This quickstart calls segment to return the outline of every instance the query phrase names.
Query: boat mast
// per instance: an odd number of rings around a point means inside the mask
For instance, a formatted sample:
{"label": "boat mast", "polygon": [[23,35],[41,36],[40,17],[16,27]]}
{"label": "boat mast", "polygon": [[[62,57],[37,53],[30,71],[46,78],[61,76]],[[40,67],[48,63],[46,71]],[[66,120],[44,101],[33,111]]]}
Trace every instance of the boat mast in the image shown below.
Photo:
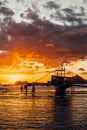
{"label": "boat mast", "polygon": [[[65,68],[62,62],[61,67],[61,76],[62,76],[66,77],[65,76]],[[63,75],[63,74],[64,74],[64,75]]]}

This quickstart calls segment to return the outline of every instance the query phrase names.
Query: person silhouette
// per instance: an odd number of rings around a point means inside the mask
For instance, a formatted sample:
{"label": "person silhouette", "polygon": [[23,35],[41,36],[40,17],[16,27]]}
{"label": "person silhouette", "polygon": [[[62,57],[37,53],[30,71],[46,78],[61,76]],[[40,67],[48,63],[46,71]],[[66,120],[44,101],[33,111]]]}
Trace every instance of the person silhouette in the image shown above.
{"label": "person silhouette", "polygon": [[23,92],[23,86],[21,86],[20,90],[21,88],[21,92]]}
{"label": "person silhouette", "polygon": [[28,85],[25,85],[24,88],[27,96],[28,90]]}
{"label": "person silhouette", "polygon": [[32,88],[32,94],[34,97],[35,93],[35,85],[33,83]]}

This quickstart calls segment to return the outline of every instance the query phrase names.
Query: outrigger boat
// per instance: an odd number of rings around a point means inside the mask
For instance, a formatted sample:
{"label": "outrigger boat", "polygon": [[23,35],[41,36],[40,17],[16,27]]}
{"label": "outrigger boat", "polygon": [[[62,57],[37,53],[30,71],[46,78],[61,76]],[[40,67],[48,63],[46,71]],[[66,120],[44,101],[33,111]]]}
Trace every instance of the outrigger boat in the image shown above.
{"label": "outrigger boat", "polygon": [[[52,75],[51,77],[51,81],[49,81],[47,82],[47,86],[53,85],[55,87],[55,91],[56,95],[58,95],[62,96],[66,95],[66,89],[73,86],[73,83],[68,79],[71,77],[66,77],[65,74],[65,67],[64,70],[62,66],[62,69],[58,69],[53,71],[53,72],[56,71],[57,71],[57,75]],[[24,86],[24,87],[26,90],[27,93],[27,87],[30,86],[36,85],[35,81],[34,83],[29,83],[25,85]],[[42,77],[37,80],[38,81],[48,75],[50,73],[46,74],[46,75]],[[58,75],[59,73],[60,71],[60,75]]]}
{"label": "outrigger boat", "polygon": [[[56,95],[59,95],[64,96],[66,93],[66,89],[73,86],[73,83],[68,79],[71,77],[66,77],[65,74],[65,67],[64,69],[60,69],[58,70],[57,68],[57,75],[53,75],[51,76],[51,80],[52,81],[48,82],[48,85],[54,85],[55,87]],[[58,72],[59,70],[61,75],[58,75]],[[49,83],[50,83],[51,84],[49,84]]]}

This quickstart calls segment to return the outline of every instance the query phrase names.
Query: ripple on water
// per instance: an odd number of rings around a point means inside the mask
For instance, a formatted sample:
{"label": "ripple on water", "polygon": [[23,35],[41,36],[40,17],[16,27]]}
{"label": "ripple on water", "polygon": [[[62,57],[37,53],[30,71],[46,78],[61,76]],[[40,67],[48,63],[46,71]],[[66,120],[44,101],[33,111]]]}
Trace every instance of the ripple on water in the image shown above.
{"label": "ripple on water", "polygon": [[71,95],[69,93],[67,96],[63,97],[55,97],[55,92],[53,91],[37,91],[34,98],[29,91],[28,95],[24,94],[26,93],[22,93],[22,94],[18,91],[14,91],[16,92],[2,93],[0,95],[0,130],[11,130],[15,129],[22,130],[35,130],[39,129],[44,130],[57,130],[55,129],[64,130],[73,130],[77,129],[86,130],[87,126],[86,124],[87,122],[87,92],[83,92],[83,91],[80,92],[78,91]]}

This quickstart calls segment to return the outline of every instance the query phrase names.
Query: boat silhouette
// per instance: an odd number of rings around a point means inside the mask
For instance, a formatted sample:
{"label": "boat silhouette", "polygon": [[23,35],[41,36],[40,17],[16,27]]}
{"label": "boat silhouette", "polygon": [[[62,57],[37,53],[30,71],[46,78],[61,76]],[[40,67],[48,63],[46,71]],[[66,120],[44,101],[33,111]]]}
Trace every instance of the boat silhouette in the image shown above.
{"label": "boat silhouette", "polygon": [[63,68],[62,66],[61,69],[57,69],[56,72],[57,70],[57,75],[52,75],[51,77],[51,81],[47,81],[49,82],[47,83],[49,87],[51,85],[55,86],[55,91],[56,95],[58,95],[62,96],[66,95],[66,89],[71,87],[74,86],[70,79],[72,77],[69,77],[65,76],[65,67]]}
{"label": "boat silhouette", "polygon": [[[70,87],[74,86],[73,83],[68,79],[71,77],[66,77],[65,74],[65,68],[62,67],[61,69],[57,69],[53,71],[48,73],[42,77],[39,78],[39,79],[32,83],[27,83],[29,84],[24,85],[24,87],[26,91],[27,94],[27,87],[35,85],[36,86],[37,85],[37,81],[41,80],[42,79],[48,75],[50,73],[57,71],[57,75],[52,75],[51,77],[51,81],[48,81],[45,85],[49,86],[53,85],[55,87],[55,91],[56,95],[58,95],[62,96],[66,95],[66,89]],[[59,73],[60,71],[60,75],[58,75]]]}

